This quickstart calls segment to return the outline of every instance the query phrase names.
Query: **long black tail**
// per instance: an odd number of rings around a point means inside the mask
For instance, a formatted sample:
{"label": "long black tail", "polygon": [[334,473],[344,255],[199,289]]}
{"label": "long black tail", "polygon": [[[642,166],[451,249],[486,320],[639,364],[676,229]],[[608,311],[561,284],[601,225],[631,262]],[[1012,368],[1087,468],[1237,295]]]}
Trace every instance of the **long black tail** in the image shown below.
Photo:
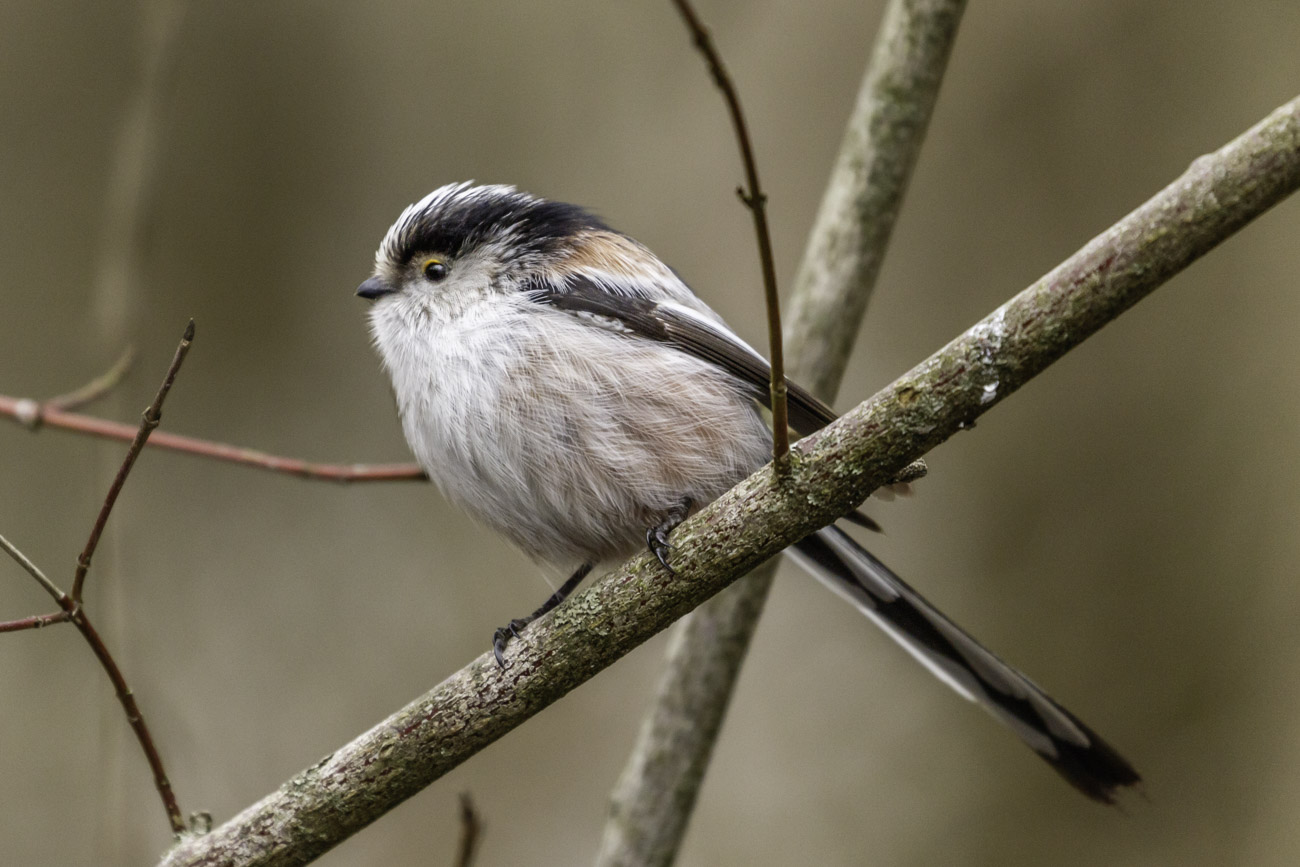
{"label": "long black tail", "polygon": [[948,619],[870,553],[837,527],[826,527],[787,551],[827,585],[860,609],[937,676],[964,697],[981,705],[1025,742],[1069,782],[1087,796],[1105,803],[1113,803],[1116,788],[1139,783],[1139,775],[1119,753],[1016,669],[1009,666]]}

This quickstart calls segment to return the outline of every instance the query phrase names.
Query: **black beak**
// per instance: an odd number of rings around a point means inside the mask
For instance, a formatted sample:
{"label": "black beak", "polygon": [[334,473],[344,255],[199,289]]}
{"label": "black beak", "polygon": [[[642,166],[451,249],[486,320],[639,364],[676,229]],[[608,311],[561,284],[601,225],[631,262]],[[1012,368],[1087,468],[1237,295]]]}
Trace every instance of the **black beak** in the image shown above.
{"label": "black beak", "polygon": [[359,286],[356,293],[359,296],[368,300],[374,300],[397,291],[396,288],[378,277],[370,277]]}

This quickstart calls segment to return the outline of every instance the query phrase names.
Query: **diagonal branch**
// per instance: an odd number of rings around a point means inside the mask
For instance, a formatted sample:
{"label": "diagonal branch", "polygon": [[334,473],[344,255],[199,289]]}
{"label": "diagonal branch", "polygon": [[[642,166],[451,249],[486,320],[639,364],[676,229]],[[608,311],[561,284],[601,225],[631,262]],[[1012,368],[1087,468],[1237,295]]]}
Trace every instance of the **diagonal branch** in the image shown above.
{"label": "diagonal branch", "polygon": [[[70,410],[78,408],[98,399],[114,389],[128,373],[134,361],[135,353],[133,347],[128,347],[108,371],[82,386],[70,392],[47,400],[40,407],[46,410]],[[38,424],[39,420],[35,419],[32,424]]]}
{"label": "diagonal branch", "polygon": [[[886,10],[868,67],[800,267],[788,327],[792,377],[828,397],[835,393],[884,255],[911,172],[915,166],[966,0],[893,1]],[[773,559],[691,613],[678,628],[669,649],[664,672],[628,760],[614,790],[596,865],[670,864],[679,849],[732,694],[772,584],[778,560]]]}
{"label": "diagonal branch", "polygon": [[1288,103],[1216,153],[1197,159],[1179,179],[1008,302],[876,395],[792,449],[788,474],[779,485],[769,464],[682,525],[677,532],[676,575],[667,575],[648,554],[641,554],[533,626],[512,646],[510,668],[500,671],[487,652],[422,697],[315,764],[208,835],[185,840],[166,856],[165,865],[286,865],[306,863],[376,819],[582,683],[749,570],[798,539],[838,518],[914,459],[962,429],[1106,324],[1300,185],[1300,98]]}
{"label": "diagonal branch", "polygon": [[191,319],[188,324],[161,385],[153,401],[143,414],[135,436],[105,498],[84,549],[78,559],[71,594],[74,603],[80,603],[85,580],[95,551],[116,501],[135,462],[148,439],[160,423],[162,406],[174,382],[176,376],[192,344],[196,323]]}
{"label": "diagonal branch", "polygon": [[0,547],[34,579],[48,593],[57,601],[61,601],[65,595],[61,589],[56,585],[28,558],[15,546],[4,537],[0,535]]}

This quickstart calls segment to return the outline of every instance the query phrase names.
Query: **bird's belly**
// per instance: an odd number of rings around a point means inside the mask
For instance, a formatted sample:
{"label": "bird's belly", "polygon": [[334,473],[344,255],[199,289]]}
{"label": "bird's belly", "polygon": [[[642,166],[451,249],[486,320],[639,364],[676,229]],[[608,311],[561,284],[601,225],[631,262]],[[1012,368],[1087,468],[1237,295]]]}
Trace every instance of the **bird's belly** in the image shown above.
{"label": "bird's belly", "polygon": [[422,402],[401,408],[407,437],[424,469],[451,500],[502,533],[532,557],[565,565],[626,556],[644,544],[645,532],[686,497],[699,506],[712,500],[765,461],[769,436],[752,403],[726,375],[706,363],[665,346],[631,339],[574,322],[582,332],[568,335],[554,324],[534,341],[514,329],[508,341],[485,339],[494,352],[459,334],[454,351],[443,358]]}

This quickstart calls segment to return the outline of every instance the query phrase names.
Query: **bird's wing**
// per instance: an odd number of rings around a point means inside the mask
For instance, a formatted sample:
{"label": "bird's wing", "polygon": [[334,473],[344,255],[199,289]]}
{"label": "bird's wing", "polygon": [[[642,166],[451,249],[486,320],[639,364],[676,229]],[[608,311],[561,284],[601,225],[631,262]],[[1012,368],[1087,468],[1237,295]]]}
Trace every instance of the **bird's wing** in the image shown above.
{"label": "bird's wing", "polygon": [[[667,344],[710,363],[725,371],[749,388],[755,398],[770,408],[770,365],[763,356],[726,328],[696,310],[675,301],[650,299],[630,292],[621,292],[586,281],[577,281],[561,287],[550,284],[531,286],[527,294],[533,301],[569,312],[613,321],[622,329],[636,336]],[[838,418],[833,410],[802,387],[786,379],[790,426],[804,436],[820,429]]]}

